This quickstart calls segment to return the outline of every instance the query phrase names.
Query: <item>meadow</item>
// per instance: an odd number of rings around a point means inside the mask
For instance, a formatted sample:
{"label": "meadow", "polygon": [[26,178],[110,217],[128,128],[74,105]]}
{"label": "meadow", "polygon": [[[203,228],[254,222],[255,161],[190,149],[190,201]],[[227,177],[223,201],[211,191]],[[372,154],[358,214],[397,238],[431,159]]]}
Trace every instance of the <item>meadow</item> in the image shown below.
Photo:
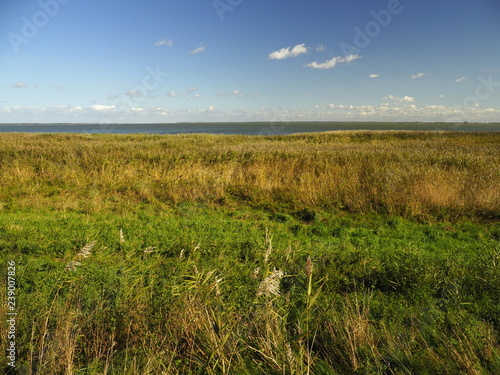
{"label": "meadow", "polygon": [[[389,131],[353,131],[275,136],[211,135],[150,135],[0,134],[0,252],[2,280],[7,280],[7,262],[16,262],[16,369],[1,363],[6,373],[23,374],[500,374],[500,133],[473,133]],[[2,317],[1,353],[7,352],[7,321]],[[7,317],[6,286],[1,293],[0,316]]]}

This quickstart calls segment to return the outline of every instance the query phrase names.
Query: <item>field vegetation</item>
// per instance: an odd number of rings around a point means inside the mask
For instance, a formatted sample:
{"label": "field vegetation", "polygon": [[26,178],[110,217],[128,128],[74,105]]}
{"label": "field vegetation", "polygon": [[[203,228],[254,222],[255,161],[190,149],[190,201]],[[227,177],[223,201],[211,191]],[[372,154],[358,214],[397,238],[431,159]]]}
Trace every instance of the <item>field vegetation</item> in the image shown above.
{"label": "field vegetation", "polygon": [[[15,261],[17,286],[16,369],[3,365],[6,373],[23,374],[500,374],[500,133],[481,133],[361,131],[274,136],[1,134],[0,139],[0,252],[2,280],[6,279],[7,261]],[[6,317],[6,287],[1,290],[0,316]],[[6,334],[2,333],[0,351],[7,352]],[[2,318],[3,333],[7,328],[6,319]]]}

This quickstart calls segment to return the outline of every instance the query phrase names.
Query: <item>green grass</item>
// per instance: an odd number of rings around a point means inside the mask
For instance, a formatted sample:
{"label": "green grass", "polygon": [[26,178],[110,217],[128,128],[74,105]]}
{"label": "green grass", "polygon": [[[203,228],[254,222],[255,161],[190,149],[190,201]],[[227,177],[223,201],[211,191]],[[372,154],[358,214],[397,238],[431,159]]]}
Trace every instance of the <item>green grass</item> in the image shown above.
{"label": "green grass", "polygon": [[[366,133],[362,132],[284,137],[130,136],[11,135],[0,138],[2,177],[0,223],[0,252],[2,279],[6,276],[8,260],[17,262],[17,374],[51,374],[500,374],[500,224],[498,220],[498,165],[494,165],[500,137],[495,134]],[[373,171],[394,172],[393,182],[403,175],[440,177],[449,199],[409,189],[399,191]],[[262,289],[272,278],[278,281],[279,295]],[[2,292],[0,314],[6,316],[6,292]],[[363,190],[352,192],[341,184],[348,181]],[[82,247],[93,244],[89,258],[81,255]],[[346,207],[345,203],[360,198],[359,204]],[[5,353],[6,344],[2,334],[0,349]],[[457,189],[456,181],[470,181]],[[337,182],[326,194],[327,183]],[[475,193],[482,199],[466,200]],[[309,197],[300,195],[309,188]]]}

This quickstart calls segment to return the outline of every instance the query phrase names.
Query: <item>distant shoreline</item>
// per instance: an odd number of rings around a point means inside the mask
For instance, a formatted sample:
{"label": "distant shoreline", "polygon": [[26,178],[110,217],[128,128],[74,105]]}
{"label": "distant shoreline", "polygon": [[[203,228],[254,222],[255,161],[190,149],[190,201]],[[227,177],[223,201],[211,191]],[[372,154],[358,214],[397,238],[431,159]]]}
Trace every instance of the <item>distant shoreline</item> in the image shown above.
{"label": "distant shoreline", "polygon": [[352,130],[382,130],[431,131],[492,132],[500,132],[500,123],[487,123],[465,122],[461,123],[439,122],[347,122],[296,121],[292,122],[189,122],[167,123],[108,123],[104,124],[94,123],[6,123],[0,124],[0,132],[55,133],[115,134],[164,134],[195,133],[222,134],[260,135],[281,135],[301,133]]}
{"label": "distant shoreline", "polygon": [[37,125],[65,125],[69,126],[78,125],[157,125],[170,125],[193,124],[204,124],[208,125],[213,124],[266,124],[270,123],[291,124],[418,124],[427,125],[438,124],[461,125],[465,125],[469,124],[474,125],[500,125],[500,122],[468,122],[424,121],[216,121],[218,122],[210,121],[194,121],[192,122],[137,122],[125,123],[121,122],[111,123],[85,122],[22,122],[11,122],[13,123],[6,122],[0,123],[0,126]]}

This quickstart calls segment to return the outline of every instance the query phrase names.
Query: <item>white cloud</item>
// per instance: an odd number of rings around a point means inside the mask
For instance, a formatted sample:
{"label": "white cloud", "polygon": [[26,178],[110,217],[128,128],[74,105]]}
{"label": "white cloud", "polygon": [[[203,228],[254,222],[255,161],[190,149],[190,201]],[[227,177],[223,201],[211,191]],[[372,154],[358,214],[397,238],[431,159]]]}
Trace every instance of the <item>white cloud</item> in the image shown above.
{"label": "white cloud", "polygon": [[369,78],[377,78],[381,75],[377,74],[371,74],[370,73]]}
{"label": "white cloud", "polygon": [[171,91],[167,93],[167,97],[168,96],[172,98],[180,97],[186,95],[188,95],[194,92],[199,91],[199,88],[188,88],[186,91],[182,92]]}
{"label": "white cloud", "polygon": [[403,102],[414,102],[415,100],[415,98],[413,97],[407,96],[405,96],[398,101]]}
{"label": "white cloud", "polygon": [[467,78],[465,77],[461,77],[457,79],[456,78],[455,82],[459,83],[465,80]]}
{"label": "white cloud", "polygon": [[233,90],[232,94],[236,97],[238,98],[242,98],[246,96],[247,95],[243,94],[238,90]]}
{"label": "white cloud", "polygon": [[205,45],[202,43],[199,44],[201,45],[188,53],[192,54],[196,54],[206,52],[206,45]]}
{"label": "white cloud", "polygon": [[356,54],[352,54],[344,57],[335,57],[323,63],[314,62],[304,65],[307,67],[311,67],[317,69],[329,69],[334,67],[338,64],[345,63],[350,63],[361,58],[362,57]]}
{"label": "white cloud", "polygon": [[80,116],[83,112],[83,108],[79,106],[75,106],[77,107],[70,108],[66,110],[69,112],[69,115],[78,116]]}
{"label": "white cloud", "polygon": [[445,97],[446,96],[442,94],[437,97],[440,99],[441,99]]}
{"label": "white cloud", "polygon": [[405,96],[401,98],[393,96],[394,95],[389,95],[385,97],[382,99],[387,99],[395,101],[393,102],[406,103],[410,103],[415,101],[415,98],[409,96]]}
{"label": "white cloud", "polygon": [[172,47],[173,45],[173,40],[169,39],[164,39],[155,43],[155,46],[162,46],[167,45],[165,46]]}
{"label": "white cloud", "polygon": [[269,54],[267,58],[273,60],[280,60],[292,57],[294,57],[307,53],[308,49],[309,48],[304,45],[306,44],[299,44],[290,49],[292,47],[282,48],[278,51],[274,51]]}
{"label": "white cloud", "polygon": [[196,99],[203,97],[203,95],[196,93],[198,94],[194,94],[192,97]]}
{"label": "white cloud", "polygon": [[17,83],[11,86],[11,87],[16,88],[24,88],[28,87],[28,84],[22,81],[18,81]]}
{"label": "white cloud", "polygon": [[126,92],[123,94],[130,97],[141,97],[143,96],[143,92],[140,90],[130,90]]}
{"label": "white cloud", "polygon": [[[269,108],[224,110],[211,106],[200,108],[187,108],[173,111],[163,107],[155,107],[129,108],[125,106],[108,106],[95,104],[89,107],[69,106],[36,107],[32,106],[0,106],[0,121],[7,122],[26,122],[26,116],[30,116],[38,122],[44,123],[57,122],[80,122],[84,121],[98,123],[170,122],[181,121],[277,121],[276,108]],[[500,107],[486,108],[473,106],[462,108],[440,105],[429,105],[420,107],[413,104],[394,102],[384,103],[378,106],[347,104],[316,104],[311,109],[303,110],[288,110],[282,115],[278,116],[281,121],[298,121],[303,120],[316,121],[422,121],[437,122],[441,121],[462,123],[466,121],[473,122],[497,122],[500,115]]]}
{"label": "white cloud", "polygon": [[320,44],[313,49],[317,52],[322,52],[326,50],[326,47],[322,44]]}
{"label": "white cloud", "polygon": [[313,105],[314,111],[310,111],[309,117],[318,120],[328,120],[328,119],[352,121],[358,120],[371,121],[422,121],[437,122],[441,121],[448,122],[479,121],[490,122],[496,122],[494,115],[500,115],[500,108],[481,108],[473,106],[461,109],[440,105],[431,105],[420,107],[413,104],[395,104],[384,103],[377,107],[366,105]]}
{"label": "white cloud", "polygon": [[412,75],[411,76],[412,79],[416,79],[421,78],[425,76],[427,76],[427,74],[422,72],[419,72],[419,73]]}
{"label": "white cloud", "polygon": [[[114,106],[108,106],[96,104],[97,105],[94,105],[90,106],[91,109],[95,111],[102,112],[108,112],[112,111],[117,108]],[[75,107],[78,108],[82,108],[80,107]]]}

